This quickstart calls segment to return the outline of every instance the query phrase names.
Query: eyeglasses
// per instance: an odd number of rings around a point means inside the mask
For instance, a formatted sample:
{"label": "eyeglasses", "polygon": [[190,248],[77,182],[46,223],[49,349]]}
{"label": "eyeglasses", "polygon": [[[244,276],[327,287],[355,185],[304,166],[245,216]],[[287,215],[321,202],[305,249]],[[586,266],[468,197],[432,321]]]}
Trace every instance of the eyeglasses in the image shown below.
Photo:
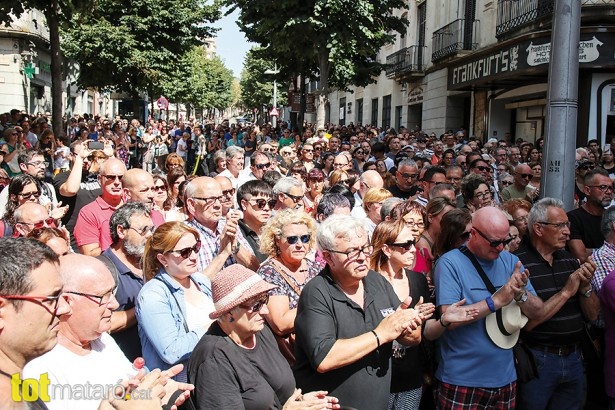
{"label": "eyeglasses", "polygon": [[359,150],[354,153],[356,154],[364,154],[364,152],[360,150]]}
{"label": "eyeglasses", "polygon": [[131,226],[128,228],[131,229],[138,233],[139,235],[144,236],[148,234],[148,233],[153,234],[156,228],[155,226],[145,226],[141,228],[138,229]]}
{"label": "eyeglasses", "polygon": [[33,228],[33,230],[45,228],[43,227],[56,227],[55,221],[56,220],[52,217],[47,218],[47,219],[33,223],[31,223],[20,221],[16,223],[19,223],[34,227]]}
{"label": "eyeglasses", "polygon": [[105,178],[109,180],[114,181],[116,180],[121,182],[123,175],[101,175]]}
{"label": "eyeglasses", "polygon": [[594,188],[598,188],[601,192],[606,193],[604,192],[611,191],[611,192],[615,191],[615,187],[611,186],[613,185],[608,185],[602,184],[604,185],[586,185],[587,187]]}
{"label": "eyeglasses", "polygon": [[506,186],[512,185],[513,183],[513,181],[509,181],[503,180],[505,181],[501,181],[501,185]]}
{"label": "eyeglasses", "polygon": [[38,167],[42,165],[44,165],[45,168],[49,166],[49,162],[45,161],[34,161],[32,162],[28,162],[27,165],[32,165],[30,166]]}
{"label": "eyeglasses", "polygon": [[416,241],[412,240],[408,240],[408,241],[401,243],[391,243],[386,245],[392,246],[399,247],[405,250],[406,252],[411,250],[415,245]]}
{"label": "eyeglasses", "polygon": [[289,236],[285,237],[286,241],[290,244],[292,245],[296,244],[299,240],[304,244],[308,244],[311,239],[311,235],[309,234],[305,234],[307,235],[296,236],[298,235]]}
{"label": "eyeglasses", "polygon": [[239,306],[249,311],[247,312],[249,313],[255,313],[259,312],[262,308],[263,306],[267,304],[269,299],[269,295],[267,293],[266,295],[255,302],[250,306],[243,305],[243,304]]}
{"label": "eyeglasses", "polygon": [[416,174],[400,173],[400,174],[403,178],[407,180],[410,179],[414,179],[418,177],[418,174]]}
{"label": "eyeglasses", "polygon": [[317,146],[313,148],[315,149],[314,150],[318,151],[322,151],[322,147],[318,146]]}
{"label": "eyeglasses", "polygon": [[530,173],[516,173],[518,172],[514,173],[524,179],[530,179],[534,176]]}
{"label": "eyeglasses", "polygon": [[96,303],[100,306],[108,304],[112,300],[112,296],[116,295],[117,290],[117,286],[102,295],[95,295],[84,293],[77,292],[73,291],[65,291],[65,293],[75,294],[81,296],[85,297],[90,300]]}
{"label": "eyeglasses", "polygon": [[165,191],[166,189],[167,188],[163,185],[156,185],[155,187],[154,185],[154,190],[157,191]]}
{"label": "eyeglasses", "polygon": [[464,231],[459,237],[459,239],[463,241],[463,242],[467,242],[468,241],[470,237],[471,231]]}
{"label": "eyeglasses", "polygon": [[28,301],[36,303],[40,305],[44,308],[50,313],[55,316],[56,315],[59,303],[59,300],[63,294],[59,294],[54,296],[38,296],[16,295],[0,295],[0,297],[9,300],[19,300]]}
{"label": "eyeglasses", "polygon": [[264,148],[263,147],[262,152],[272,152],[275,150],[271,148]]}
{"label": "eyeglasses", "polygon": [[40,193],[38,191],[34,191],[32,192],[26,192],[18,194],[17,194],[18,196],[23,198],[24,199],[33,199],[31,198],[37,199],[40,197]]}
{"label": "eyeglasses", "polygon": [[225,198],[224,194],[223,196],[203,197],[192,197],[193,200],[200,200],[205,202],[207,207],[215,203],[216,201],[221,202]]}
{"label": "eyeglasses", "polygon": [[198,253],[201,247],[201,243],[199,239],[192,247],[189,247],[177,250],[173,250],[170,252],[177,253],[180,255],[182,259],[186,259],[191,256],[193,252],[197,254],[198,256]]}
{"label": "eyeglasses", "polygon": [[538,223],[544,225],[554,226],[555,228],[559,230],[563,230],[565,228],[570,228],[571,225],[569,221],[557,223],[553,223],[545,221],[540,221],[536,223]]}
{"label": "eyeglasses", "polygon": [[490,247],[495,248],[496,248],[501,245],[505,246],[509,244],[513,239],[514,238],[507,238],[503,240],[494,240],[490,239],[483,233],[478,229],[475,227],[473,227],[474,230],[488,242]]}
{"label": "eyeglasses", "polygon": [[303,198],[303,195],[299,196],[293,195],[288,193],[284,193],[284,192],[282,193],[291,199],[296,203],[300,202]]}
{"label": "eyeglasses", "polygon": [[307,153],[313,153],[314,151],[314,149],[303,149],[302,152]]}
{"label": "eyeglasses", "polygon": [[406,226],[413,228],[424,228],[424,223],[423,221],[405,220],[404,221]]}
{"label": "eyeglasses", "polygon": [[255,166],[258,170],[262,170],[270,167],[271,165],[271,164],[269,161],[268,163],[262,164],[256,164]]}
{"label": "eyeglasses", "polygon": [[487,166],[475,166],[474,168],[479,170],[480,172],[484,172],[491,171],[491,168]]}
{"label": "eyeglasses", "polygon": [[273,199],[266,200],[262,198],[258,198],[260,199],[252,199],[247,201],[250,202],[254,201],[254,202],[258,208],[258,209],[264,209],[267,204],[271,210],[275,207],[277,200]]}
{"label": "eyeglasses", "polygon": [[223,190],[222,193],[224,197],[228,199],[232,198],[232,196],[235,192],[235,189],[233,188],[225,190]]}
{"label": "eyeglasses", "polygon": [[488,198],[491,196],[491,192],[490,191],[487,191],[483,192],[479,192],[474,194],[474,197],[478,199],[481,199]]}
{"label": "eyeglasses", "polygon": [[587,165],[584,165],[580,167],[579,168],[583,170],[592,170],[596,167],[595,166],[590,164],[585,164]]}
{"label": "eyeglasses", "polygon": [[346,255],[347,259],[355,259],[359,257],[361,253],[365,256],[368,257],[372,254],[373,250],[373,245],[369,244],[367,244],[362,247],[357,249],[351,249],[347,251],[340,251],[329,249],[325,249],[326,251],[336,253],[342,254]]}

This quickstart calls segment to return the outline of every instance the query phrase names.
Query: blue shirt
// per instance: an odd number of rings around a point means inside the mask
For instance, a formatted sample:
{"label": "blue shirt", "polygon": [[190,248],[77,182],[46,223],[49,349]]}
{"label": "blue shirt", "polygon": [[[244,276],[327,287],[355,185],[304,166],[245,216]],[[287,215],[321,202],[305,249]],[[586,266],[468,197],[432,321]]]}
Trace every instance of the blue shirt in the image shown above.
{"label": "blue shirt", "polygon": [[[187,332],[186,313],[186,306],[183,289],[166,271],[162,270],[144,285],[137,299],[136,312],[139,335],[141,339],[143,357],[148,368],[166,370],[178,363],[184,363],[184,370],[175,377],[179,381],[186,381],[186,374],[187,362],[196,345],[207,329],[202,328]],[[208,278],[201,274],[195,273],[190,276],[193,281],[207,297],[212,298],[211,286]]]}
{"label": "blue shirt", "polygon": [[[459,386],[491,388],[499,388],[517,380],[512,349],[502,349],[493,343],[486,332],[485,317],[470,324],[446,331],[440,338],[441,361],[436,372],[436,378],[446,383]],[[435,266],[436,306],[449,305],[466,298],[466,305],[477,303],[491,295],[483,281],[470,260],[456,248],[443,255]],[[503,250],[495,261],[477,260],[496,289],[502,287],[510,278],[519,259],[514,255]],[[533,294],[536,294],[529,280],[526,289]]]}

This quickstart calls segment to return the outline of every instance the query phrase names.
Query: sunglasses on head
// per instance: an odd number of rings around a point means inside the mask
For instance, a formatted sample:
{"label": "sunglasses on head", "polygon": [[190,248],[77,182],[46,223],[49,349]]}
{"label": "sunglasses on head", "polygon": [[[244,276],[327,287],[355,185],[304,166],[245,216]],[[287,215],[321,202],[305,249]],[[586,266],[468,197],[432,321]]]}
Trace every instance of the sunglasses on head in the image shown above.
{"label": "sunglasses on head", "polygon": [[254,199],[254,201],[257,207],[262,210],[263,209],[268,205],[271,210],[275,207],[277,200],[273,199],[266,200],[262,198],[258,198],[260,199]]}
{"label": "sunglasses on head", "polygon": [[502,240],[494,240],[490,239],[483,233],[479,230],[477,228],[473,227],[474,230],[488,242],[490,247],[495,248],[496,248],[501,245],[507,246],[514,238],[509,238]]}
{"label": "sunglasses on head", "polygon": [[200,240],[196,242],[194,246],[181,249],[177,250],[173,250],[170,252],[177,253],[181,256],[181,258],[186,259],[191,256],[191,255],[194,251],[197,255],[200,249],[201,245],[201,244]]}
{"label": "sunglasses on head", "polygon": [[416,241],[414,240],[408,240],[408,241],[401,243],[391,243],[387,245],[391,246],[400,247],[406,251],[410,251],[415,245]]}
{"label": "sunglasses on head", "polygon": [[310,233],[305,235],[297,236],[298,235],[288,236],[285,238],[288,243],[292,245],[296,244],[300,239],[303,244],[307,244],[310,241],[311,237]]}

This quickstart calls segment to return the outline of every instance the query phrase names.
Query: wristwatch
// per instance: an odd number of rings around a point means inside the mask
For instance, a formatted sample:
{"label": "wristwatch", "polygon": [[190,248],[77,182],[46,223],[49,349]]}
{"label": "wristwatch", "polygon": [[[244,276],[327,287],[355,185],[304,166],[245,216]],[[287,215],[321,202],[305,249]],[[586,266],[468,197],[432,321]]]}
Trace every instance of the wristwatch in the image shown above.
{"label": "wristwatch", "polygon": [[515,300],[518,304],[522,304],[526,302],[528,298],[528,295],[527,290],[524,290],[523,294],[521,295],[519,299],[515,299]]}
{"label": "wristwatch", "polygon": [[582,292],[582,295],[587,298],[590,298],[593,291],[593,288],[590,286],[588,290],[586,292]]}

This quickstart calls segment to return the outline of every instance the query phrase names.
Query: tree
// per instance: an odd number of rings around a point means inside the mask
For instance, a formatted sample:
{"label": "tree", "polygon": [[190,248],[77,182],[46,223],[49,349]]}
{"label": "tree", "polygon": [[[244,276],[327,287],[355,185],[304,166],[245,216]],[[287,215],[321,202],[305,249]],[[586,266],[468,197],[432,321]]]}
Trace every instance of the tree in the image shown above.
{"label": "tree", "polygon": [[75,60],[80,65],[79,85],[84,88],[91,87],[115,90],[119,92],[129,92],[135,100],[142,91],[151,95],[161,94],[163,82],[181,71],[175,63],[181,60],[183,56],[201,43],[201,39],[211,36],[216,30],[205,25],[220,18],[219,4],[215,1],[209,5],[205,5],[199,0],[100,0],[92,4],[93,8],[89,13],[76,15],[72,21],[72,26],[64,31],[64,43],[67,56]]}
{"label": "tree", "polygon": [[64,133],[62,115],[62,83],[63,79],[62,72],[63,57],[60,45],[60,27],[67,24],[75,12],[84,12],[90,2],[86,0],[22,0],[21,2],[14,0],[0,0],[0,22],[8,26],[13,22],[13,16],[18,18],[27,10],[36,9],[44,13],[49,28],[50,36],[51,66],[52,88],[52,125],[55,136]]}
{"label": "tree", "polygon": [[404,32],[408,21],[392,14],[395,10],[408,8],[404,0],[285,0],[281,2],[273,2],[269,0],[227,0],[229,5],[240,10],[239,24],[248,39],[267,49],[269,54],[275,58],[282,71],[298,73],[311,73],[314,62],[317,62],[317,74],[319,81],[319,99],[317,121],[319,127],[324,125],[325,106],[330,85],[346,89],[349,85],[364,86],[374,81],[375,77],[382,71],[384,65],[377,62],[376,57],[381,48],[395,39],[395,32]]}

